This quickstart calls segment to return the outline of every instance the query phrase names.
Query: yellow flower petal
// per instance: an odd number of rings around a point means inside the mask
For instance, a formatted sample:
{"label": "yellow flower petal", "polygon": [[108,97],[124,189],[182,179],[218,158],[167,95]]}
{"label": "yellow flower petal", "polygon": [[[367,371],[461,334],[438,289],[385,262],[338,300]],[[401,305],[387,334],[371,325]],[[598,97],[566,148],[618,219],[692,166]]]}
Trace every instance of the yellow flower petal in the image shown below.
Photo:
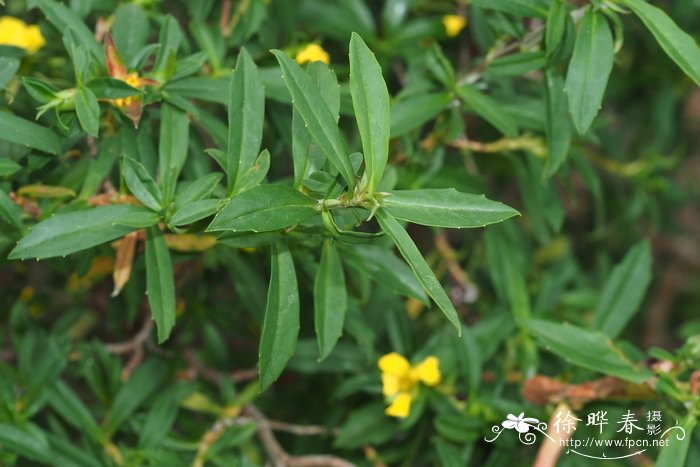
{"label": "yellow flower petal", "polygon": [[385,373],[381,375],[382,381],[382,392],[384,396],[392,396],[396,394],[400,391],[400,378],[395,375]]}
{"label": "yellow flower petal", "polygon": [[442,21],[446,31],[446,34],[450,37],[454,37],[458,35],[462,30],[466,26],[467,22],[465,18],[461,16],[457,15],[446,15],[442,17]]}
{"label": "yellow flower petal", "polygon": [[45,45],[45,40],[38,26],[33,25],[26,28],[25,33],[27,44],[27,49],[30,53],[34,53]]}
{"label": "yellow flower petal", "polygon": [[406,392],[401,392],[395,397],[390,406],[385,409],[385,413],[390,416],[404,418],[408,416],[410,412],[411,400],[410,393]]}
{"label": "yellow flower petal", "polygon": [[29,26],[21,20],[17,18],[6,16],[0,17],[0,45],[12,46],[24,49],[29,53],[33,53],[45,45],[45,40],[38,26],[33,25]]}
{"label": "yellow flower petal", "polygon": [[425,384],[429,386],[437,385],[441,380],[441,373],[439,369],[439,360],[433,356],[429,356],[411,370],[414,376]]}
{"label": "yellow flower petal", "polygon": [[309,44],[297,54],[295,59],[297,63],[302,64],[309,62],[321,61],[326,64],[330,64],[330,56],[322,47],[317,44]]}
{"label": "yellow flower petal", "polygon": [[403,377],[410,372],[410,365],[407,359],[396,352],[392,352],[385,355],[379,359],[378,366],[382,373],[393,375],[400,378]]}

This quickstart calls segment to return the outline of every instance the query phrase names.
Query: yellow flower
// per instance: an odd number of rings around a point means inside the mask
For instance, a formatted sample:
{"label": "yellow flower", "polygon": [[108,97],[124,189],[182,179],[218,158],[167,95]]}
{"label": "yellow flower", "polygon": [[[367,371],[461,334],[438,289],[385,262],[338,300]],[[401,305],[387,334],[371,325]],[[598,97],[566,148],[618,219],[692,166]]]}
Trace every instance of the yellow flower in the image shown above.
{"label": "yellow flower", "polygon": [[377,363],[381,373],[383,395],[391,401],[385,412],[389,416],[404,418],[409,415],[412,401],[415,395],[415,389],[420,382],[428,386],[436,386],[441,380],[441,374],[439,368],[439,361],[435,356],[430,356],[413,367],[406,358],[395,352],[382,356]]}
{"label": "yellow flower", "polygon": [[302,64],[309,62],[320,61],[326,64],[330,64],[330,56],[322,47],[317,44],[311,43],[313,44],[309,44],[297,54],[295,59],[297,63]]}
{"label": "yellow flower", "polygon": [[34,25],[28,25],[18,18],[3,15],[0,19],[0,45],[12,46],[24,49],[29,53],[33,54],[45,45],[45,40],[38,26]]}
{"label": "yellow flower", "polygon": [[442,21],[446,31],[446,34],[450,37],[454,37],[458,35],[462,30],[466,26],[467,22],[465,18],[459,15],[446,15],[442,17]]}
{"label": "yellow flower", "polygon": [[[137,89],[142,89],[144,86],[144,84],[138,73],[134,72],[135,73],[129,73],[123,81],[129,85]],[[121,108],[124,107],[128,107],[134,103],[140,95],[131,96],[124,98],[119,98],[113,99],[114,105]]]}

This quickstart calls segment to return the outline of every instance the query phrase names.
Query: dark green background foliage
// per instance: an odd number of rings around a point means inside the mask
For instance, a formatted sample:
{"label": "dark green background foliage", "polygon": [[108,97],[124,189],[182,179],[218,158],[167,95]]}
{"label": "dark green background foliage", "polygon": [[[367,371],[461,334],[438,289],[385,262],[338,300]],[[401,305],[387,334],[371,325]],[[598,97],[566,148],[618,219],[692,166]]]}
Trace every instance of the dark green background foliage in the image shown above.
{"label": "dark green background foliage", "polygon": [[[689,432],[684,440],[642,454],[660,466],[696,465],[700,443],[693,429],[700,414],[700,274],[700,94],[699,7],[696,1],[592,0],[475,0],[462,2],[425,0],[143,0],[125,3],[108,0],[5,0],[0,12],[40,25],[47,44],[35,54],[0,45],[0,465],[316,465],[527,465],[538,453],[508,432],[491,445],[483,440],[511,413],[548,420],[562,399],[579,415],[605,409],[613,419],[628,411],[663,410],[666,428],[676,420]],[[436,356],[443,379],[438,386],[417,386],[408,418],[387,417],[377,360],[396,351],[415,363]],[[298,65],[292,58],[312,41],[323,45],[332,62]],[[557,465],[636,465],[637,460],[598,461],[563,453]],[[469,23],[455,38],[447,34],[442,17],[459,14]],[[617,391],[575,396],[579,383],[597,389],[603,376]],[[619,447],[605,454],[622,457],[632,452]],[[576,437],[594,433],[582,423]],[[127,68],[120,72],[114,49]]]}

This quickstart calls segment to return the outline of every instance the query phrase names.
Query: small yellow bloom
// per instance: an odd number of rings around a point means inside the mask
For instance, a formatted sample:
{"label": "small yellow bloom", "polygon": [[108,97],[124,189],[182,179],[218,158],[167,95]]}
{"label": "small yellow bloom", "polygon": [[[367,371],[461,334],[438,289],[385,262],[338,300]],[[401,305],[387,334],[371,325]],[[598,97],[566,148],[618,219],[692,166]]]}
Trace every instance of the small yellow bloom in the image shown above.
{"label": "small yellow bloom", "polygon": [[34,25],[28,25],[18,18],[3,15],[0,19],[0,45],[12,46],[24,49],[29,53],[33,54],[45,45],[45,40],[38,26]]}
{"label": "small yellow bloom", "polygon": [[[123,81],[129,85],[137,89],[142,89],[144,86],[144,84],[138,73],[134,72],[135,73],[129,73]],[[114,105],[121,108],[130,106],[135,102],[140,95],[137,95],[124,98],[119,98],[113,99]]]}
{"label": "small yellow bloom", "polygon": [[378,362],[378,366],[382,373],[382,394],[392,402],[385,411],[387,415],[395,417],[404,418],[409,415],[412,401],[415,395],[415,388],[421,382],[428,386],[436,386],[441,380],[441,374],[439,368],[439,361],[435,356],[430,356],[415,366],[411,366],[407,359],[396,352],[392,352],[381,357]]}
{"label": "small yellow bloom", "polygon": [[450,37],[454,37],[458,35],[462,30],[466,26],[467,22],[465,18],[459,15],[446,15],[442,17],[442,21],[446,31],[446,34]]}
{"label": "small yellow bloom", "polygon": [[321,61],[326,64],[330,64],[330,56],[321,46],[317,44],[313,43],[309,44],[297,54],[295,59],[297,63],[302,64],[309,62]]}

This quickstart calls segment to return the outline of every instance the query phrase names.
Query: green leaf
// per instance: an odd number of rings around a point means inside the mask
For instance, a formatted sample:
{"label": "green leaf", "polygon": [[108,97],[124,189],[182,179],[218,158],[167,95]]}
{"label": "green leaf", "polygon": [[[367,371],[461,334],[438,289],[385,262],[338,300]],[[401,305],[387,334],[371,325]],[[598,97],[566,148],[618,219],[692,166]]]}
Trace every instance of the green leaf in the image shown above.
{"label": "green leaf", "polygon": [[592,324],[593,328],[599,330],[611,338],[617,337],[637,311],[638,311],[652,278],[652,260],[651,247],[649,241],[645,240],[631,248],[620,264],[616,265],[607,279],[600,296]]}
{"label": "green leaf", "polygon": [[508,113],[507,114],[501,104],[492,98],[480,92],[472,86],[467,84],[462,86],[457,89],[457,93],[467,108],[473,111],[489,123],[506,136],[513,138],[518,136],[518,127],[516,123]]}
{"label": "green leaf", "polygon": [[48,401],[52,408],[62,416],[65,420],[82,433],[86,434],[94,441],[99,442],[103,440],[103,436],[100,428],[88,408],[69,386],[62,381],[58,381],[52,390],[48,392]]}
{"label": "green leaf", "polygon": [[[322,168],[326,160],[326,156],[314,140],[298,110],[294,109],[292,119],[292,148],[294,168],[294,188],[299,188],[303,181]],[[340,91],[335,73],[327,66],[321,62],[317,61],[309,64],[306,71],[318,87],[324,101],[330,110],[335,122],[338,122],[340,105]]]}
{"label": "green leaf", "polygon": [[615,347],[612,341],[600,332],[594,332],[568,324],[562,324],[536,319],[529,319],[522,322],[547,349],[577,366],[619,378],[630,382],[639,384],[652,377],[652,373],[647,369],[636,365],[628,359],[619,348]]}
{"label": "green leaf", "polygon": [[373,192],[382,178],[388,155],[390,132],[390,114],[389,95],[386,84],[383,78],[381,68],[375,57],[359,35],[353,32],[350,41],[350,84],[353,106],[361,137],[366,171],[366,188],[369,193]]}
{"label": "green leaf", "polygon": [[283,71],[283,78],[292,96],[294,107],[299,113],[308,127],[309,132],[328,159],[341,174],[348,184],[350,193],[355,189],[355,174],[349,157],[349,153],[344,139],[331,112],[313,81],[298,65],[281,51],[273,50],[272,52],[276,57]]}
{"label": "green leaf", "polygon": [[175,289],[171,257],[162,232],[155,226],[147,230],[145,254],[146,262],[147,295],[152,317],[157,325],[158,342],[162,343],[168,338],[175,323],[176,317],[175,311],[176,307]]}
{"label": "green leaf", "polygon": [[189,139],[189,120],[186,113],[169,104],[164,103],[161,108],[160,142],[159,147],[159,164],[161,189],[163,193],[164,203],[169,204],[173,199],[178,178],[186,159]]}
{"label": "green leaf", "polygon": [[142,93],[142,91],[129,85],[124,81],[112,78],[105,77],[101,77],[90,80],[86,85],[98,99],[113,99],[130,97]]}
{"label": "green leaf", "polygon": [[6,89],[7,86],[14,77],[20,65],[20,61],[18,59],[10,57],[0,57],[0,89]]}
{"label": "green leaf", "polygon": [[126,382],[120,387],[112,403],[110,411],[105,421],[104,427],[107,433],[114,433],[121,424],[128,420],[133,413],[164,383],[169,373],[167,365],[155,358],[151,358],[137,367]]}
{"label": "green leaf", "polygon": [[192,182],[184,189],[177,194],[175,201],[177,207],[182,207],[193,202],[198,201],[211,195],[212,191],[216,188],[223,176],[219,173],[210,173]]}
{"label": "green leaf", "polygon": [[264,391],[279,377],[287,363],[294,353],[299,333],[299,298],[296,274],[292,257],[285,242],[279,242],[273,245],[271,258],[272,268],[259,352],[260,358],[260,390]]}
{"label": "green leaf", "polygon": [[297,224],[316,214],[316,201],[285,185],[259,185],[232,198],[216,217],[207,230],[212,231],[228,230],[237,231],[251,231],[260,232],[280,229]]}
{"label": "green leaf", "polygon": [[544,52],[525,52],[504,56],[493,60],[487,68],[487,73],[492,76],[497,77],[511,77],[518,76],[543,68],[546,64],[546,58]]}
{"label": "green leaf", "polygon": [[177,417],[179,407],[178,403],[183,399],[192,393],[193,389],[191,385],[187,384],[176,384],[159,394],[151,406],[147,416],[139,432],[139,440],[138,444],[139,448],[150,448],[157,447],[168,435]]}
{"label": "green leaf", "polygon": [[0,157],[0,177],[6,177],[11,175],[17,172],[22,169],[22,166],[12,160],[5,158]]}
{"label": "green leaf", "polygon": [[447,318],[457,329],[460,336],[462,328],[459,318],[453,304],[416,246],[406,231],[391,214],[384,209],[379,209],[376,213],[376,217],[382,229],[393,241],[413,271],[417,279],[431,298],[432,298]]}
{"label": "green leaf", "polygon": [[572,137],[572,128],[563,79],[551,69],[545,72],[545,92],[546,130],[548,154],[545,170],[546,175],[550,176],[557,172],[568,156]]}
{"label": "green leaf", "polygon": [[221,70],[221,63],[224,53],[224,48],[223,37],[220,30],[213,28],[199,20],[194,20],[189,23],[191,33],[200,49],[205,53],[211,66],[214,75],[218,75]]}
{"label": "green leaf", "polygon": [[163,206],[162,194],[155,181],[151,176],[147,169],[139,162],[129,157],[123,157],[123,169],[122,173],[125,181],[129,189],[139,201],[152,210],[157,212],[161,210]]}
{"label": "green leaf", "polygon": [[549,9],[546,23],[545,24],[545,43],[547,56],[552,56],[555,51],[560,45],[561,41],[563,40],[566,29],[567,17],[569,15],[566,1],[562,0],[552,0]]}
{"label": "green leaf", "polygon": [[663,10],[641,0],[620,0],[620,3],[631,9],[642,21],[654,36],[658,43],[670,58],[694,81],[696,85],[700,86],[700,50],[694,38],[679,28]]}
{"label": "green leaf", "polygon": [[100,108],[96,97],[92,91],[86,86],[81,86],[78,90],[75,96],[76,108],[78,119],[83,130],[92,136],[97,137],[99,131],[100,117]]}
{"label": "green leaf", "polygon": [[270,167],[270,153],[266,148],[260,154],[254,164],[244,172],[240,174],[236,188],[236,193],[240,193],[255,187],[265,180]]}
{"label": "green leaf", "polygon": [[171,223],[176,226],[191,224],[192,223],[210,216],[217,212],[218,208],[221,203],[221,200],[215,199],[206,199],[193,202],[185,205],[176,211],[172,216]]}
{"label": "green leaf", "polygon": [[458,192],[452,188],[442,189],[398,190],[389,192],[389,196],[382,199],[381,203],[393,217],[418,224],[440,227],[455,228],[466,228],[481,227],[502,221],[519,214],[517,211],[499,202],[489,200],[483,195],[477,195]]}
{"label": "green leaf", "polygon": [[484,236],[488,268],[495,288],[500,298],[508,303],[512,314],[516,320],[529,318],[531,314],[531,307],[525,276],[523,264],[524,262],[522,252],[524,247],[508,235],[508,230],[502,225],[487,230]]}
{"label": "green leaf", "polygon": [[454,340],[455,349],[455,353],[459,367],[460,375],[466,380],[470,395],[475,396],[477,395],[481,380],[482,357],[478,342],[472,330],[468,326],[463,326],[461,339]]}
{"label": "green leaf", "polygon": [[451,100],[449,93],[442,92],[438,93],[418,94],[397,102],[392,105],[391,110],[391,137],[396,137],[401,136],[421,126],[432,119],[445,109]]}
{"label": "green leaf", "polygon": [[378,245],[368,245],[364,244],[343,248],[343,259],[350,262],[355,257],[375,280],[382,285],[404,296],[414,298],[428,304],[428,297],[421,285],[417,280],[411,269],[392,252]]}
{"label": "green leaf", "polygon": [[486,9],[490,9],[499,11],[522,17],[534,17],[545,18],[547,15],[547,4],[541,0],[472,0],[473,5]]}
{"label": "green leaf", "polygon": [[347,419],[340,428],[334,443],[335,447],[348,449],[357,448],[361,446],[370,444],[374,445],[378,445],[394,436],[397,430],[397,426],[393,420],[384,414],[384,405],[380,402],[370,404],[358,409],[353,410]]}
{"label": "green leaf", "polygon": [[234,71],[231,77],[228,107],[228,120],[229,124],[228,137],[227,164],[228,192],[232,193],[240,175],[254,165],[260,149],[263,127],[265,100],[264,88],[260,83],[257,67],[245,48],[241,48]]}
{"label": "green leaf", "polygon": [[105,60],[103,49],[97,42],[93,33],[84,22],[72,9],[65,5],[54,0],[33,0],[34,6],[39,8],[44,14],[48,20],[59,32],[70,31],[75,37],[78,43],[87,49],[87,50],[97,62],[104,66]]}
{"label": "green leaf", "polygon": [[607,83],[613,64],[613,40],[611,31],[603,14],[589,9],[580,23],[572,58],[570,62],[567,74],[565,88],[574,125],[579,134],[584,134],[591,125],[601,106]]}
{"label": "green leaf", "polygon": [[25,458],[45,463],[49,463],[51,459],[51,450],[48,442],[43,432],[35,425],[31,424],[27,424],[21,427],[13,424],[5,423],[0,423],[0,451],[5,452],[6,449]]}
{"label": "green leaf", "polygon": [[688,414],[677,428],[673,427],[669,430],[666,438],[670,444],[660,449],[660,453],[655,463],[655,467],[681,467],[686,466],[690,467],[694,462],[688,461],[688,453],[694,437],[694,431],[697,424],[697,420],[696,416],[692,414]]}
{"label": "green leaf", "polygon": [[137,4],[131,3],[119,5],[114,14],[114,22],[111,28],[111,31],[119,53],[126,64],[130,64],[139,51],[145,47],[149,36],[149,25],[148,18],[142,7]]}
{"label": "green leaf", "polygon": [[0,139],[9,142],[40,150],[57,156],[61,151],[61,140],[54,132],[32,122],[13,115],[7,112],[0,112]]}
{"label": "green leaf", "polygon": [[23,228],[22,218],[23,212],[21,208],[15,204],[5,192],[0,188],[0,219],[2,219],[9,224],[14,226],[19,229]]}
{"label": "green leaf", "polygon": [[28,234],[22,238],[9,255],[9,259],[26,259],[30,258],[43,259],[59,256],[63,256],[120,238],[129,233],[140,228],[150,227],[158,222],[158,216],[145,208],[128,205],[107,205],[79,211],[55,214],[31,228]]}
{"label": "green leaf", "polygon": [[159,41],[160,47],[157,54],[153,72],[157,79],[162,82],[167,82],[175,71],[175,66],[176,56],[180,43],[183,39],[183,35],[177,20],[171,15],[166,15],[160,27]]}
{"label": "green leaf", "polygon": [[342,333],[347,305],[347,293],[344,273],[337,248],[330,239],[324,243],[319,267],[316,274],[314,285],[314,291],[315,330],[318,342],[319,352],[319,360],[325,359],[331,352]]}

